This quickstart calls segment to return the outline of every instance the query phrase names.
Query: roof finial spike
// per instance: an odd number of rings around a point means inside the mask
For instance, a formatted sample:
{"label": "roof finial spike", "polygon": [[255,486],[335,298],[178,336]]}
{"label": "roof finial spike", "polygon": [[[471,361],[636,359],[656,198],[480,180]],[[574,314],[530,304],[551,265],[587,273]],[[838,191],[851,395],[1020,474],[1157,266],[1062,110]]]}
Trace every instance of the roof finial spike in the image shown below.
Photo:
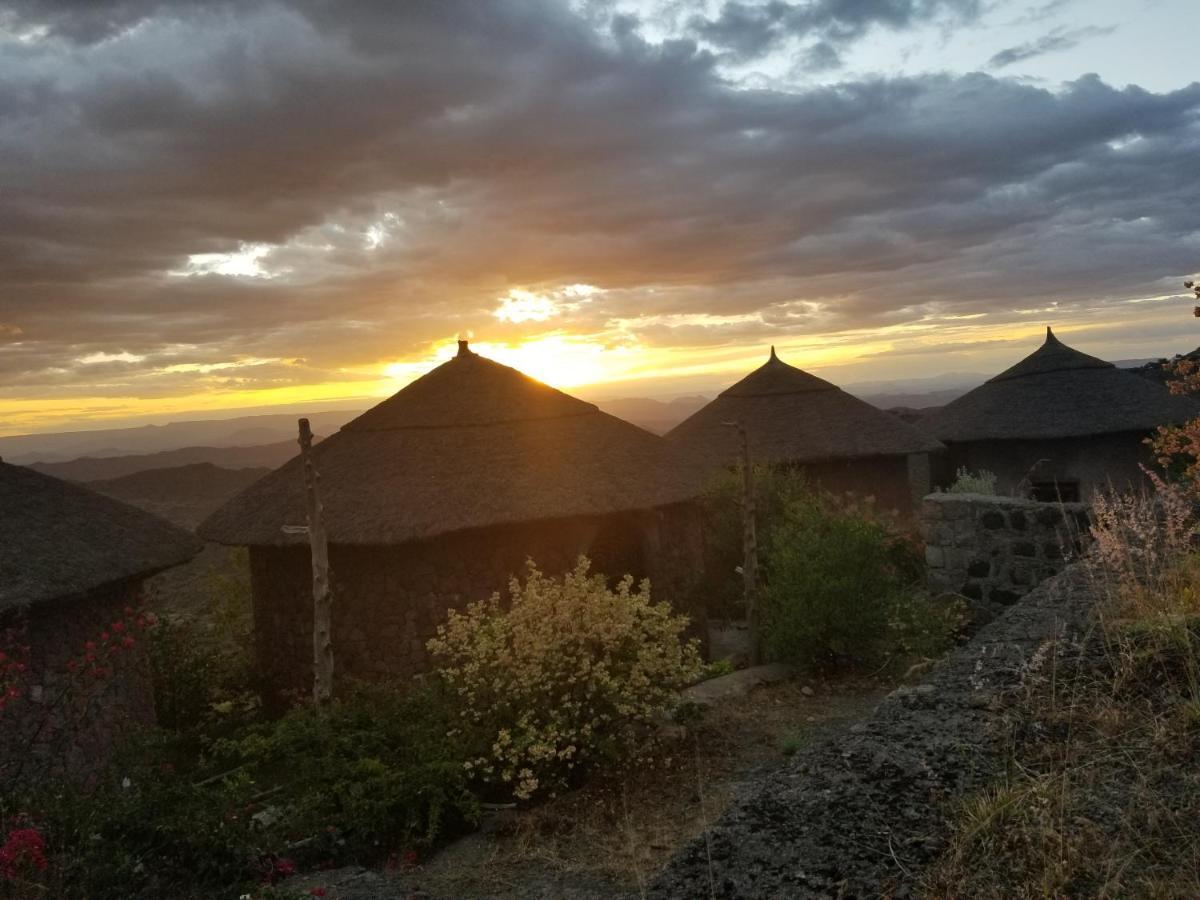
{"label": "roof finial spike", "polygon": [[1046,333],[1046,337],[1047,341],[1057,340],[1054,335],[1052,331],[1052,327],[1047,324]]}
{"label": "roof finial spike", "polygon": [[457,356],[462,357],[470,355],[471,351],[469,349],[469,340],[460,338],[458,341],[458,349]]}
{"label": "roof finial spike", "polygon": [[774,345],[771,345],[770,352],[770,360],[777,360],[776,350]]}

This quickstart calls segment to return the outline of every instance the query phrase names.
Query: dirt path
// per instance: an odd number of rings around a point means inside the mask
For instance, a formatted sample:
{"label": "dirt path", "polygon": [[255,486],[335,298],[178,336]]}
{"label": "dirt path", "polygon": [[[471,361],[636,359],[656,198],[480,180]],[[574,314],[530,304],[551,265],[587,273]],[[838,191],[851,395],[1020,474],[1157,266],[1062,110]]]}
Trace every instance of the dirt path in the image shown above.
{"label": "dirt path", "polygon": [[891,686],[872,680],[830,683],[791,681],[757,687],[748,696],[724,699],[707,711],[699,725],[684,735],[662,742],[652,753],[627,769],[596,779],[580,789],[527,810],[493,814],[480,831],[450,845],[411,871],[391,874],[348,869],[308,876],[287,885],[303,892],[322,886],[330,900],[377,900],[413,897],[509,900],[540,898],[593,898],[640,895],[675,852],[699,836],[753,784],[786,764],[789,756],[869,715]]}

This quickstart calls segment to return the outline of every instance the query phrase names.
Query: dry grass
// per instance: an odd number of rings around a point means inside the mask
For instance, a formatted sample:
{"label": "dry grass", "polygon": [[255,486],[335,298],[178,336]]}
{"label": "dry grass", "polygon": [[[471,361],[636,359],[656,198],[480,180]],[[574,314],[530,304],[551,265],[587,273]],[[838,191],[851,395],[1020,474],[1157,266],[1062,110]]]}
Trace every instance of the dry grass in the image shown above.
{"label": "dry grass", "polygon": [[840,724],[866,715],[887,691],[875,680],[818,686],[811,696],[805,694],[803,681],[757,687],[748,697],[732,699],[710,709],[687,735],[657,743],[645,757],[621,771],[597,777],[582,788],[532,808],[511,814],[488,834],[477,835],[435,856],[418,878],[423,888],[446,896],[570,896],[571,886],[594,897],[613,891],[641,893],[678,847],[696,838],[730,806],[740,785],[752,773],[782,766],[795,748]]}
{"label": "dry grass", "polygon": [[1147,556],[1162,552],[1163,509],[1143,508],[1141,522],[1127,516],[1119,527],[1142,543],[1134,546],[1112,544],[1089,565],[1091,588],[1098,599],[1098,622],[1094,632],[1075,647],[1055,647],[1011,705],[1012,759],[1007,775],[991,788],[964,801],[955,814],[956,831],[950,849],[924,879],[924,890],[933,897],[1200,897],[1200,635],[1200,558],[1177,545],[1148,566]]}

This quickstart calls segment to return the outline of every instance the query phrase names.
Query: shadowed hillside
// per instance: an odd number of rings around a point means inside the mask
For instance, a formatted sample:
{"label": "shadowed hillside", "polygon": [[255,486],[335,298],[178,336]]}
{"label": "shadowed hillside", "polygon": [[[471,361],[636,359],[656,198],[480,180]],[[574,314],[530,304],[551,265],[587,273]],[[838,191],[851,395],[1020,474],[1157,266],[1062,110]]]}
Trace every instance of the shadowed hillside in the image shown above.
{"label": "shadowed hillside", "polygon": [[98,458],[86,457],[65,462],[32,464],[30,468],[62,479],[81,482],[111,480],[150,470],[175,469],[203,464],[226,470],[253,468],[273,469],[286,462],[299,452],[294,439],[270,444],[230,447],[190,447],[150,454]]}

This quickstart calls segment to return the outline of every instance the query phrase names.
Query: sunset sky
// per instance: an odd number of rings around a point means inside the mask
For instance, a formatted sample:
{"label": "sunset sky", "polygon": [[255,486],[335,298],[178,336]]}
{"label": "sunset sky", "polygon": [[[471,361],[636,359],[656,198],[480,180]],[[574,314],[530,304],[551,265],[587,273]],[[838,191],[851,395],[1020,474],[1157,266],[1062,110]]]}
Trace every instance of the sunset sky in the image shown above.
{"label": "sunset sky", "polygon": [[1197,0],[576,0],[416,0],[410,3],[210,0],[0,0],[0,434],[112,425],[303,401],[348,406],[392,392],[453,352],[455,337],[469,333],[477,350],[586,397],[659,396],[715,391],[763,360],[772,343],[787,360],[840,383],[997,371],[1036,347],[1047,323],[1078,348],[1112,359],[1168,355],[1200,344],[1181,281],[1200,269],[1200,84],[1196,83]]}

